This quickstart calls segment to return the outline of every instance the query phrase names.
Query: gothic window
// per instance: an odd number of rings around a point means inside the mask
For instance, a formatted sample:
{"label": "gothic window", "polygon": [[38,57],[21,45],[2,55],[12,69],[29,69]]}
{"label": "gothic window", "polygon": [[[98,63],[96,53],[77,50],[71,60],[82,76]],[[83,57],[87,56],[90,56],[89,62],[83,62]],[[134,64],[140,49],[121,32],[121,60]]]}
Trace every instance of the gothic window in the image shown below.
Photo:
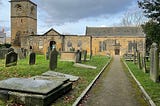
{"label": "gothic window", "polygon": [[30,10],[30,14],[34,15],[35,7],[33,6],[31,6]]}
{"label": "gothic window", "polygon": [[105,52],[106,48],[106,42],[103,42],[103,49]]}
{"label": "gothic window", "polygon": [[70,41],[68,41],[67,44],[68,47],[72,47],[72,42]]}
{"label": "gothic window", "polygon": [[99,44],[99,52],[103,51],[104,47],[103,42],[100,41]]}
{"label": "gothic window", "polygon": [[79,40],[77,46],[80,47],[82,46],[82,42],[83,41]]}
{"label": "gothic window", "polygon": [[18,4],[15,5],[15,6],[17,14],[18,15],[22,13],[23,9],[22,5]]}
{"label": "gothic window", "polygon": [[20,4],[16,4],[15,7],[17,11],[21,11],[22,10],[22,6]]}
{"label": "gothic window", "polygon": [[43,41],[41,39],[39,42],[39,49],[43,49]]}
{"label": "gothic window", "polygon": [[132,52],[132,46],[133,48],[132,43],[130,40],[128,43],[128,52]]}
{"label": "gothic window", "polygon": [[133,49],[137,50],[137,44],[134,40],[133,45]]}
{"label": "gothic window", "polygon": [[13,40],[14,45],[19,46],[20,46],[21,42],[20,44],[20,39],[21,31],[17,31],[14,41]]}

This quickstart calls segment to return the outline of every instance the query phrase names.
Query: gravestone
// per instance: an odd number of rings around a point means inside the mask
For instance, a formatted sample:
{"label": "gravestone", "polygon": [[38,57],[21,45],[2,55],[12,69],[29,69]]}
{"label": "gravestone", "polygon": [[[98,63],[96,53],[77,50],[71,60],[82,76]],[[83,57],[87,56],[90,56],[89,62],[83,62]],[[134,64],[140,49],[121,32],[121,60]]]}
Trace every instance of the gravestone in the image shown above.
{"label": "gravestone", "polygon": [[12,48],[1,48],[0,51],[0,59],[5,59],[5,56],[10,52],[15,50]]}
{"label": "gravestone", "polygon": [[23,48],[21,48],[17,50],[19,59],[25,59],[26,58],[26,54],[24,50],[26,49]]}
{"label": "gravestone", "polygon": [[27,49],[24,49],[23,54],[24,54],[24,58],[28,57],[27,56]]}
{"label": "gravestone", "polygon": [[146,74],[147,73],[146,62],[146,58],[144,56],[142,60],[143,66],[143,70]]}
{"label": "gravestone", "polygon": [[141,60],[140,52],[138,50],[137,54],[138,62],[138,68],[141,69],[142,69]]}
{"label": "gravestone", "polygon": [[8,50],[8,54],[10,52],[14,52],[14,49],[13,48],[9,48]]}
{"label": "gravestone", "polygon": [[79,50],[77,50],[76,55],[76,61],[74,62],[78,63],[81,63],[81,51]]}
{"label": "gravestone", "polygon": [[8,52],[8,48],[3,48],[1,49],[0,50],[0,59],[5,59],[5,56]]}
{"label": "gravestone", "polygon": [[10,51],[12,52],[9,52],[6,56],[6,62],[5,66],[8,67],[17,65],[17,60],[18,56],[17,53]]}
{"label": "gravestone", "polygon": [[50,47],[48,47],[48,51],[46,53],[46,60],[49,60],[51,51]]}
{"label": "gravestone", "polygon": [[136,63],[136,50],[134,50],[133,62],[135,65]]}
{"label": "gravestone", "polygon": [[53,69],[57,68],[57,61],[58,53],[55,48],[52,52],[51,50],[50,56],[49,69],[51,70],[55,70]]}
{"label": "gravestone", "polygon": [[151,45],[150,54],[150,78],[155,82],[159,81],[158,80],[159,74],[159,60],[158,56],[159,58],[158,51],[159,53],[158,47],[156,43],[154,43]]}
{"label": "gravestone", "polygon": [[87,54],[87,50],[84,50],[83,52],[84,58],[84,62],[86,62]]}
{"label": "gravestone", "polygon": [[29,59],[29,65],[34,65],[36,61],[36,54],[32,52],[31,54],[30,52]]}

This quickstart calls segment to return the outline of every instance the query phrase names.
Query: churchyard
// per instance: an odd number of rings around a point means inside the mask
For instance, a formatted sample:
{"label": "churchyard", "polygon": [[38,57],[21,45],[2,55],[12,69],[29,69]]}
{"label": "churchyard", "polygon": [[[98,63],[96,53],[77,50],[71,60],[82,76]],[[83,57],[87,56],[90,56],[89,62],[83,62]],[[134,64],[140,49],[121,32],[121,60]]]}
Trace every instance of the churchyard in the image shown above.
{"label": "churchyard", "polygon": [[[30,78],[38,78],[37,75],[41,75],[53,68],[54,71],[79,77],[78,81],[74,81],[72,87],[72,89],[64,95],[59,98],[55,100],[53,100],[52,105],[56,106],[71,105],[72,105],[77,98],[78,97],[79,97],[82,92],[89,84],[95,77],[100,71],[102,69],[109,59],[109,57],[103,56],[93,56],[91,60],[83,61],[82,60],[82,64],[88,64],[86,65],[96,66],[96,69],[87,68],[81,67],[76,67],[74,66],[74,62],[62,61],[60,61],[60,57],[58,56],[57,66],[55,67],[50,67],[50,61],[46,59],[45,55],[32,54],[29,56],[25,56],[27,57],[22,59],[19,58],[17,62],[12,66],[13,65],[6,66],[6,62],[5,59],[0,59],[0,80],[5,80],[9,78],[25,78],[24,81],[31,81],[27,79]],[[5,102],[0,100],[0,105],[3,106],[10,105],[10,106],[14,105],[14,101],[10,100]],[[30,57],[32,55],[32,59],[30,59]],[[20,79],[14,79],[16,81]],[[26,82],[26,84],[29,84],[29,82]],[[13,57],[11,60],[14,61]],[[19,81],[22,83],[24,82]],[[100,63],[102,64],[97,64]]]}
{"label": "churchyard", "polygon": [[[160,66],[159,62],[160,58],[159,52],[157,46],[157,44],[153,43],[151,47],[150,53],[149,57],[147,54],[145,57],[139,54],[138,51],[136,54],[138,55],[131,57],[134,58],[135,56],[136,61],[133,60],[135,59],[130,59],[128,62],[128,57],[126,61],[126,62],[131,71],[143,87],[149,95],[153,101],[157,106],[160,106],[160,94],[159,90],[160,86],[160,76],[159,71],[160,73],[159,64]],[[125,58],[124,59],[125,61]]]}

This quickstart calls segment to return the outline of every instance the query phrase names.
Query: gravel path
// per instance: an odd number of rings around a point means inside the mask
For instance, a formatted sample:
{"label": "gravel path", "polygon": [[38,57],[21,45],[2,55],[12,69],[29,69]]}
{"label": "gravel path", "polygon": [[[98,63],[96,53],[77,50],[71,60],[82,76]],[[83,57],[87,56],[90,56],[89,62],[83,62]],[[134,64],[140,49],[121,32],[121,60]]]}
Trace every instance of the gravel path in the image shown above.
{"label": "gravel path", "polygon": [[96,83],[88,94],[87,100],[84,100],[82,103],[83,106],[148,106],[146,102],[144,100],[135,83],[128,72],[124,70],[122,63],[120,62],[120,58],[119,56],[115,56],[110,68],[108,72],[107,69]]}

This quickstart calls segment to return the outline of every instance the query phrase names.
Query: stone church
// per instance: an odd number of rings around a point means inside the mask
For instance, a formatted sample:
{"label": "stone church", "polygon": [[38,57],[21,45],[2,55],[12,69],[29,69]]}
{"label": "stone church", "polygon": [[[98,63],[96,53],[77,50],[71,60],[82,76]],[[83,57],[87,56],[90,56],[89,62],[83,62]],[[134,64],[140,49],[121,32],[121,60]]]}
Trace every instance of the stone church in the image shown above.
{"label": "stone church", "polygon": [[21,48],[32,49],[34,52],[44,54],[48,51],[48,49],[52,44],[56,44],[56,49],[61,52],[62,51],[75,51],[79,49],[82,50],[87,50],[88,55],[89,54],[98,55],[122,55],[126,53],[133,53],[133,49],[135,48],[141,52],[145,51],[145,35],[140,27],[86,27],[86,31],[85,35],[64,35],[58,32],[52,28],[48,31],[41,35],[37,35],[37,5],[31,1],[29,0],[12,0],[10,1],[11,5],[11,42],[14,47]]}

